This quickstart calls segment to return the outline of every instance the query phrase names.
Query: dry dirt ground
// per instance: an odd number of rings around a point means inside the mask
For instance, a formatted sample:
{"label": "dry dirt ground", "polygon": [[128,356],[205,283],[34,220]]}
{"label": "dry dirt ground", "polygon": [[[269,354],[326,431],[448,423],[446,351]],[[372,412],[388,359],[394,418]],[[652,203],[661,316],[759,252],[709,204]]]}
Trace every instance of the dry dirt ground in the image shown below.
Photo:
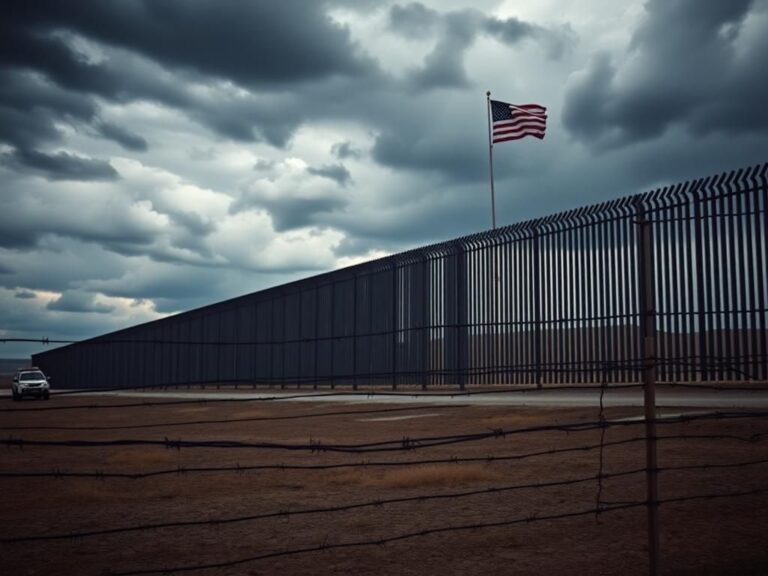
{"label": "dry dirt ground", "polygon": [[[500,457],[600,444],[601,430],[570,433],[558,430],[505,436],[407,451],[349,454],[318,451],[241,448],[167,448],[160,446],[114,446],[104,447],[18,446],[0,448],[0,527],[0,572],[3,576],[140,573],[162,573],[167,569],[244,561],[237,564],[187,572],[202,575],[248,574],[511,575],[638,575],[647,573],[646,509],[641,507],[546,521],[544,517],[591,510],[596,506],[599,488],[595,479],[569,485],[494,491],[458,497],[462,492],[594,477],[600,469],[601,449],[592,449],[517,459],[464,462],[468,458]],[[356,444],[598,420],[596,409],[525,409],[505,407],[437,407],[261,402],[98,408],[83,406],[125,404],[133,399],[82,397],[56,397],[48,402],[0,400],[0,415],[0,438],[87,440],[141,439],[228,440],[290,444]],[[662,571],[665,575],[768,574],[768,493],[665,504],[660,507]],[[660,426],[660,436],[685,434],[688,438],[659,441],[659,465],[663,468],[686,465],[739,463],[768,460],[768,437],[752,443],[737,439],[694,438],[697,434],[747,436],[768,432],[768,419],[752,418]],[[768,463],[737,467],[660,472],[660,498],[749,491],[768,487]],[[362,464],[368,466],[294,470],[286,469],[171,474],[143,479],[47,477],[8,478],[13,472],[143,472],[207,466]],[[642,425],[606,429],[602,471],[607,474],[644,468],[644,442],[610,446],[612,442],[644,435]],[[645,500],[644,473],[604,479],[599,498],[607,506]],[[199,520],[219,522],[33,541],[8,540]],[[437,529],[496,523],[501,525],[417,535],[379,545],[376,541]],[[385,467],[376,463],[455,458],[457,462]],[[637,409],[607,409],[608,419],[638,416]],[[351,510],[300,514],[308,510],[358,504],[370,504]],[[389,504],[381,500],[438,495],[453,496]],[[279,514],[265,518],[226,522],[234,517]],[[35,410],[76,405],[72,410]],[[338,547],[365,541],[370,545]],[[290,552],[257,560],[253,557]]]}

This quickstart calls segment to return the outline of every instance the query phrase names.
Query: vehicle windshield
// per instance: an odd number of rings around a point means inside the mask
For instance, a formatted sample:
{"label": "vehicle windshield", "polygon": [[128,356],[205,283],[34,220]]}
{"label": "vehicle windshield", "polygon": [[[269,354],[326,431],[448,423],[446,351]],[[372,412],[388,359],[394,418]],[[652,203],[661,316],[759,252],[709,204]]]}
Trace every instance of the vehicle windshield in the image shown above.
{"label": "vehicle windshield", "polygon": [[37,371],[33,372],[24,372],[19,375],[19,380],[26,381],[41,380],[45,378],[42,372]]}

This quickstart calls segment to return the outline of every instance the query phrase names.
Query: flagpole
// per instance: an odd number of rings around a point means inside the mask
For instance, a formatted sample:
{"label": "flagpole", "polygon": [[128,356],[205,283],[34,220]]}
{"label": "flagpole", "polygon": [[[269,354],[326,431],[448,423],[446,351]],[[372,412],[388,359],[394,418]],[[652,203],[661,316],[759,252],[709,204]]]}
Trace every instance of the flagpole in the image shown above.
{"label": "flagpole", "polygon": [[489,155],[490,181],[491,201],[492,229],[496,230],[495,201],[494,179],[493,166],[493,143],[491,128],[491,118],[490,91],[486,91],[487,101],[488,131]]}

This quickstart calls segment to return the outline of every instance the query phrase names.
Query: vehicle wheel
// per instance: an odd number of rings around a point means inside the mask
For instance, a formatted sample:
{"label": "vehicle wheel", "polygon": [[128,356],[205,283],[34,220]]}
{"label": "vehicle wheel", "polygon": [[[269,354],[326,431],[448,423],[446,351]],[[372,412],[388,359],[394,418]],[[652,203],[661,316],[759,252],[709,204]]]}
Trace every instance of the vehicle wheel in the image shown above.
{"label": "vehicle wheel", "polygon": [[12,393],[12,397],[13,401],[17,401],[20,400],[20,395],[15,392],[17,391],[13,390]]}
{"label": "vehicle wheel", "polygon": [[50,395],[49,392],[45,392],[42,397],[44,401],[45,400],[49,400]]}

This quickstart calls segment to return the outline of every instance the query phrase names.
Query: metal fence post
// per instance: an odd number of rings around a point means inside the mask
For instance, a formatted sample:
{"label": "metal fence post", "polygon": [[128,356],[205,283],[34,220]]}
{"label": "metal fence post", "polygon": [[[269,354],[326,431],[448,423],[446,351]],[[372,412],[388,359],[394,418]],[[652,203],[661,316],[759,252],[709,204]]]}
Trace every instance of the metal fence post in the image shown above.
{"label": "metal fence post", "polygon": [[646,465],[647,489],[649,576],[658,576],[660,560],[659,555],[658,479],[657,474],[656,408],[655,395],[656,367],[656,338],[655,305],[652,227],[651,221],[646,218],[642,204],[637,202],[638,245],[639,313],[642,354],[646,441]]}

